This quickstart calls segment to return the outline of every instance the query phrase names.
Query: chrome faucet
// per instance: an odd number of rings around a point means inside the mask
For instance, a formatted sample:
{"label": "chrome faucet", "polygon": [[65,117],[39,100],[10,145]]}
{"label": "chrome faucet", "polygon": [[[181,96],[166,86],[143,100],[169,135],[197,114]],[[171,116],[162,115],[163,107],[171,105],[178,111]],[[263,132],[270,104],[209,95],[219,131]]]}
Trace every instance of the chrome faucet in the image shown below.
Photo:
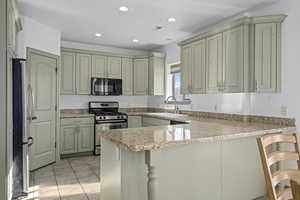
{"label": "chrome faucet", "polygon": [[[179,108],[178,103],[175,97],[176,96],[169,96],[165,101],[166,104],[174,104],[174,111],[175,113],[179,113]],[[174,100],[174,103],[169,100],[172,99]]]}

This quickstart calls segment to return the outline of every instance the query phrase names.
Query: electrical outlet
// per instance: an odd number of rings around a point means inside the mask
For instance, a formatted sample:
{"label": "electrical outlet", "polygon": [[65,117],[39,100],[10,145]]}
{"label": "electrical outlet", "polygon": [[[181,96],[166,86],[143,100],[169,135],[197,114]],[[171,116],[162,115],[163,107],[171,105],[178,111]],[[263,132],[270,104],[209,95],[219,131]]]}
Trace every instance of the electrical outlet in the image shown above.
{"label": "electrical outlet", "polygon": [[218,108],[217,104],[215,104],[214,109],[214,111],[218,111]]}
{"label": "electrical outlet", "polygon": [[287,116],[288,112],[288,110],[286,106],[281,106],[281,110],[280,111],[282,116]]}

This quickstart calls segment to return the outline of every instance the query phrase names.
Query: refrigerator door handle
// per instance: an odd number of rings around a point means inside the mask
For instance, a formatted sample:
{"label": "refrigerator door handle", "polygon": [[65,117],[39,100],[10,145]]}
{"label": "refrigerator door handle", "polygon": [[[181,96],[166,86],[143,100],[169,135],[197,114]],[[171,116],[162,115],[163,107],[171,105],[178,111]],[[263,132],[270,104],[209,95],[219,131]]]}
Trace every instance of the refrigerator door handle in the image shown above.
{"label": "refrigerator door handle", "polygon": [[28,87],[28,94],[29,98],[28,102],[29,100],[28,107],[28,119],[29,121],[36,120],[37,118],[34,113],[34,98],[32,88],[30,84]]}

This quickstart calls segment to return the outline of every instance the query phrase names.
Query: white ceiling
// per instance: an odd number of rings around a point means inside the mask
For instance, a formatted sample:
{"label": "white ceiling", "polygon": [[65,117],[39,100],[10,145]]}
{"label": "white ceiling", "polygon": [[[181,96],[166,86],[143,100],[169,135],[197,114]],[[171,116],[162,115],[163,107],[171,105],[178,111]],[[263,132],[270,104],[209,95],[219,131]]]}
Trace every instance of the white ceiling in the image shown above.
{"label": "white ceiling", "polygon": [[[194,33],[198,30],[208,25],[216,23],[223,19],[242,12],[250,8],[264,4],[273,2],[277,0],[18,0],[17,2],[22,14],[30,17],[40,22],[56,28],[62,32],[62,40],[79,42],[93,44],[99,44],[119,47],[149,50],[184,38]],[[128,7],[129,11],[125,13],[119,12],[119,7],[124,5]],[[169,17],[174,17],[178,20],[174,23],[167,22]],[[156,25],[163,26],[161,30],[155,30]],[[133,38],[139,39],[139,43],[132,43]],[[103,35],[99,38],[94,37],[97,32]]]}

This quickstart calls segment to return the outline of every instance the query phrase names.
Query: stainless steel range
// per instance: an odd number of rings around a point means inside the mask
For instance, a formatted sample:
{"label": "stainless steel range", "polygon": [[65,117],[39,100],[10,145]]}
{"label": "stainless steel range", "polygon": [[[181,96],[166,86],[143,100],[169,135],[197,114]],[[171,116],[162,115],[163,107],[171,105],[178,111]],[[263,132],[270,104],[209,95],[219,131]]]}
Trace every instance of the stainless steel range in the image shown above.
{"label": "stainless steel range", "polygon": [[95,146],[94,151],[95,155],[99,155],[101,150],[101,131],[109,130],[110,129],[114,129],[127,128],[128,126],[127,119],[128,121],[128,116],[124,113],[122,113],[118,112],[119,108],[119,103],[117,102],[112,102],[92,101],[94,102],[89,102],[89,113],[94,114],[95,116]]}

